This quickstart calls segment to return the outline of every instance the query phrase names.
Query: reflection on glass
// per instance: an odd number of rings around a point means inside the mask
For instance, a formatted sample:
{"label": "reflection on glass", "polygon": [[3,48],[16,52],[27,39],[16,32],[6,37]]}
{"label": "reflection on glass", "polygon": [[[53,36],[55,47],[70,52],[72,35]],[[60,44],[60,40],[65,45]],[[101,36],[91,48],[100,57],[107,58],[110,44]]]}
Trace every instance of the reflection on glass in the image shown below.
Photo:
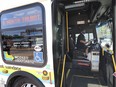
{"label": "reflection on glass", "polygon": [[[11,60],[17,62],[21,62],[30,63],[35,64],[33,63],[38,63],[38,62],[34,60],[34,52],[36,51],[35,46],[37,46],[41,47],[41,50],[38,52],[35,53],[39,55],[41,54],[39,53],[43,51],[43,33],[42,29],[43,31],[42,27],[38,28],[36,28],[32,27],[34,28],[23,29],[25,28],[21,29],[15,29],[15,32],[13,29],[7,30],[3,30],[2,33],[3,49],[5,57],[5,60]],[[9,59],[7,58],[10,57]]]}

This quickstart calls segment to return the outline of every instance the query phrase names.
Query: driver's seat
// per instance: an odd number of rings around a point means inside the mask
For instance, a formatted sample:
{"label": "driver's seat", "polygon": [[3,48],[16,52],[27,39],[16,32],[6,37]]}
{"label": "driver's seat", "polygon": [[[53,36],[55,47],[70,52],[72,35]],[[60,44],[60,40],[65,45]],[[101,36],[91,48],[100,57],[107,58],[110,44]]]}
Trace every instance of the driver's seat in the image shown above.
{"label": "driver's seat", "polygon": [[79,49],[75,50],[73,54],[75,56],[73,57],[74,59],[79,57],[80,59],[80,57],[84,58],[82,57],[86,58],[86,55],[83,54],[85,53],[84,49]]}

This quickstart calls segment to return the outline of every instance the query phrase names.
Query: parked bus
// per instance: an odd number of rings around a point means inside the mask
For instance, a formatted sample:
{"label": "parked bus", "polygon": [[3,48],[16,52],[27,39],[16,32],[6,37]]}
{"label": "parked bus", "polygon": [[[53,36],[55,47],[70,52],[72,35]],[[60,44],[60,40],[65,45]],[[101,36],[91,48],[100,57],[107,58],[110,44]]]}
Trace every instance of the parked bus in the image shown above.
{"label": "parked bus", "polygon": [[[116,29],[116,0],[0,0],[1,5],[0,6],[0,38],[1,36],[0,45],[0,87],[116,87],[116,57],[115,59],[116,49],[115,45],[116,41],[115,35]],[[87,56],[85,55],[85,51],[81,49],[78,49],[78,37],[80,33],[83,29],[86,30],[84,41],[85,40],[90,43],[85,45],[89,48]]]}

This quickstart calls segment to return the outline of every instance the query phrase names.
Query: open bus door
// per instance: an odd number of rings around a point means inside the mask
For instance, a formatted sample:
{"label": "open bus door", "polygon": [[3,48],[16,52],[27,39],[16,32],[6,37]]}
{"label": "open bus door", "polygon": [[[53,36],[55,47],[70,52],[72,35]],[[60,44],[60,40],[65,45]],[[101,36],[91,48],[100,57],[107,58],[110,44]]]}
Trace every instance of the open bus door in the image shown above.
{"label": "open bus door", "polygon": [[[114,22],[116,18],[116,16],[114,21],[113,19],[113,13],[115,13],[114,16],[116,13],[116,6],[111,2],[115,2],[115,0],[106,0],[108,1],[100,0],[94,0],[96,1],[90,0],[85,1],[87,0],[78,1],[76,0],[68,2],[67,0],[56,0],[55,2],[54,0],[53,15],[54,13],[53,22],[54,23],[53,28],[54,55],[54,64],[55,62],[54,66],[56,65],[55,69],[57,74],[55,75],[56,81],[59,85],[56,84],[56,87],[82,87],[89,87],[100,86],[107,87],[105,86],[111,87],[115,87],[116,85],[116,79],[113,75],[114,72],[116,72],[115,69],[115,58],[113,53],[114,53],[116,49],[115,46],[115,37],[114,39],[115,32],[116,22]],[[78,53],[76,46],[77,40],[79,33],[83,28],[86,29],[86,40],[88,40],[96,38],[92,45],[92,51],[89,57],[91,56],[91,58],[89,59],[85,59],[80,62],[80,60],[78,60],[79,56],[82,53]],[[62,34],[61,38],[64,38],[61,40],[60,38],[60,42],[64,44],[61,48],[61,49],[65,47],[64,52],[56,50],[59,48],[56,44],[60,45],[61,44],[57,43],[57,38],[56,35],[61,33],[56,31],[61,29],[62,33]],[[69,45],[70,44],[69,39],[70,34],[72,34],[72,37],[74,41],[74,45],[75,45],[73,53],[73,57],[70,56],[70,52]],[[66,26],[58,29],[58,24],[62,21],[65,19],[65,24],[61,24]],[[60,8],[60,12],[63,11],[62,17],[64,14],[65,18],[62,20],[61,19],[61,18],[58,11]],[[60,52],[58,53],[63,55],[59,58],[61,58],[61,62],[60,60],[59,63],[57,63],[59,56],[57,56],[57,52]],[[95,62],[93,65],[94,59],[95,58],[97,62],[98,60],[97,65],[96,67]],[[73,4],[78,4],[78,6],[77,7]],[[84,17],[80,15],[84,13]],[[105,38],[102,34],[106,34]],[[99,32],[102,33],[100,37]],[[71,61],[67,60],[71,58]],[[109,44],[111,45],[109,49]],[[81,20],[85,20],[86,21],[81,21]],[[57,9],[57,10],[54,9],[58,8]],[[108,44],[105,43],[109,42],[108,43]],[[101,29],[104,28],[103,30]]]}

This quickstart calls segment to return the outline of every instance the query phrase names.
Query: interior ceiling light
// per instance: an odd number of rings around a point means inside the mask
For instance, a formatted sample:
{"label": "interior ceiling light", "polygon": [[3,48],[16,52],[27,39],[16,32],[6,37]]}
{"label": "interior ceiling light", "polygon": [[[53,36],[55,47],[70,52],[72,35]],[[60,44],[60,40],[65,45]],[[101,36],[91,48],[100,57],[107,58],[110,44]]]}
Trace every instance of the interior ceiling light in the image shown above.
{"label": "interior ceiling light", "polygon": [[77,14],[80,15],[80,12]]}
{"label": "interior ceiling light", "polygon": [[77,21],[77,24],[85,24],[85,21]]}
{"label": "interior ceiling light", "polygon": [[88,20],[88,23],[90,23],[90,20]]}
{"label": "interior ceiling light", "polygon": [[80,3],[78,4],[73,4],[65,6],[65,9],[75,8],[76,7],[80,7],[85,5],[85,3]]}

